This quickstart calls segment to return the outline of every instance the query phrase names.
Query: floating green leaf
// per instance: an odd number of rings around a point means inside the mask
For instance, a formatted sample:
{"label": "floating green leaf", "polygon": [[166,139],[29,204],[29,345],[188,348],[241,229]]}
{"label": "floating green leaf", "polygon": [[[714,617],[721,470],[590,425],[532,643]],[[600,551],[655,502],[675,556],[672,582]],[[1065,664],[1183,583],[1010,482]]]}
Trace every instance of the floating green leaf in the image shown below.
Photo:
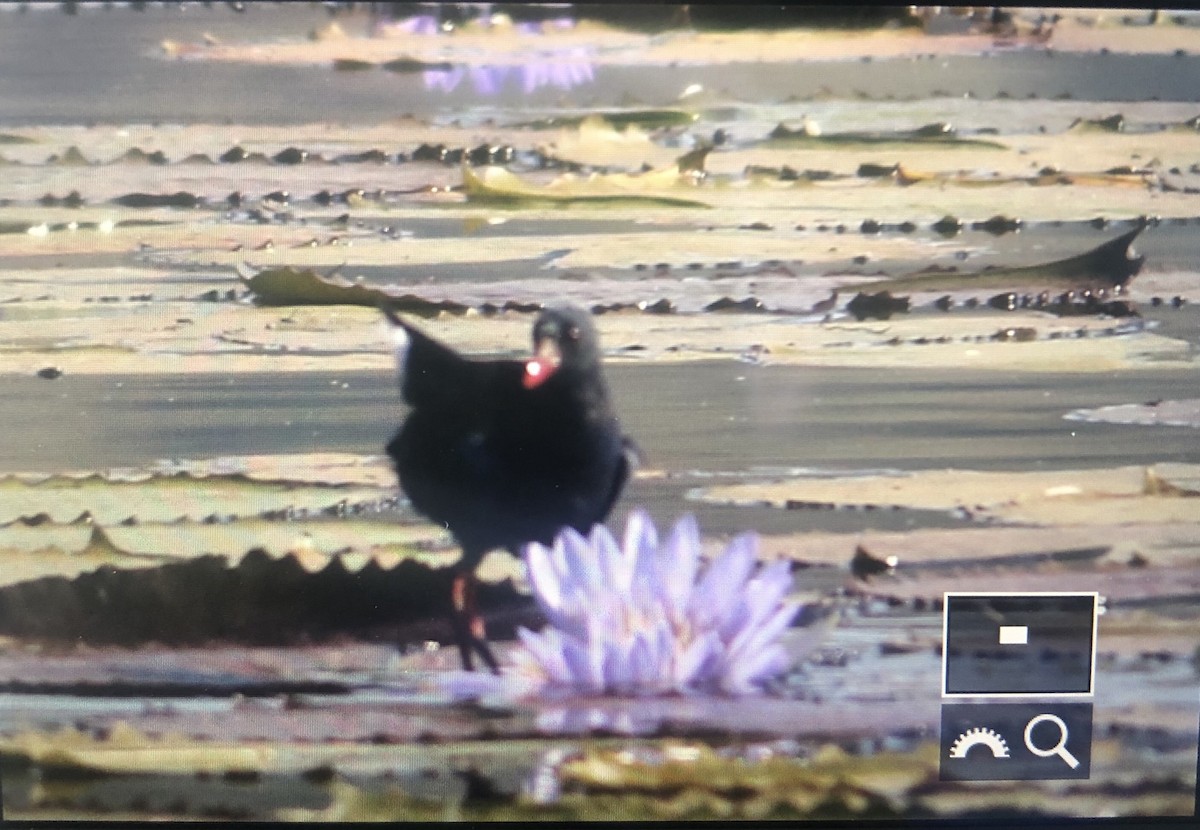
{"label": "floating green leaf", "polygon": [[1008,149],[1006,145],[992,140],[962,137],[950,124],[934,123],[912,130],[865,132],[846,132],[825,134],[809,124],[793,129],[781,123],[768,136],[767,146],[816,149],[860,149],[864,147],[875,149],[900,149],[931,145],[948,149],[957,147],[968,148]]}
{"label": "floating green leaf", "polygon": [[457,303],[428,301],[409,294],[397,296],[380,289],[320,276],[313,270],[284,267],[261,271],[242,280],[253,294],[255,303],[261,306],[348,305],[374,307],[385,305],[398,311],[424,317],[434,317],[444,311],[461,314],[467,307]]}
{"label": "floating green leaf", "polygon": [[531,129],[575,128],[588,119],[598,119],[606,122],[616,129],[622,129],[629,126],[636,126],[647,129],[651,129],[689,125],[697,120],[697,114],[675,109],[647,109],[645,110],[607,111],[569,116],[554,116],[520,124],[515,126]]}
{"label": "floating green leaf", "polygon": [[180,519],[200,520],[208,518],[223,520],[239,516],[256,516],[263,512],[293,509],[315,512],[344,503],[351,504],[377,501],[394,495],[394,488],[260,482],[236,475],[195,478],[186,475],[149,477],[140,481],[113,481],[96,475],[85,477],[52,476],[35,482],[10,476],[0,478],[0,526],[44,513],[53,523],[64,524],[85,515],[100,525],[114,525],[131,518],[144,522],[168,522]]}
{"label": "floating green leaf", "polygon": [[1123,133],[1127,122],[1122,114],[1118,113],[1107,117],[1094,119],[1082,118],[1076,118],[1068,127],[1068,133],[1090,132],[1113,133]]}
{"label": "floating green leaf", "polygon": [[1135,255],[1132,245],[1145,226],[1140,223],[1138,227],[1081,254],[1042,264],[1015,268],[995,268],[974,273],[917,273],[903,277],[869,283],[873,290],[888,289],[921,290],[978,288],[1005,288],[1035,286],[1054,286],[1065,287],[1091,285],[1109,287],[1126,285],[1140,270],[1145,257]]}
{"label": "floating green leaf", "polygon": [[641,174],[599,174],[586,178],[563,177],[546,185],[531,184],[501,167],[487,167],[477,170],[468,166],[463,167],[463,181],[468,200],[473,202],[511,206],[527,206],[543,204],[652,205],[667,207],[710,207],[707,203],[695,199],[672,195],[668,192],[691,180],[676,164],[670,167]]}

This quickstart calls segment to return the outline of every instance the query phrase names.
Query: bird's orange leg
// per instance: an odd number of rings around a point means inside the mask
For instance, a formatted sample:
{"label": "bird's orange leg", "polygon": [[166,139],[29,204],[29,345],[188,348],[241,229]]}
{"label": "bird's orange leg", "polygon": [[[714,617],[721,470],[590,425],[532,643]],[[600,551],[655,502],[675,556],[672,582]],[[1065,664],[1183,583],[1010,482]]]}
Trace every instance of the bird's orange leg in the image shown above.
{"label": "bird's orange leg", "polygon": [[474,671],[473,651],[478,653],[493,674],[500,674],[499,665],[486,641],[486,630],[483,617],[478,613],[476,591],[477,583],[473,571],[465,570],[456,570],[452,580],[451,593],[453,606],[452,617],[453,626],[464,669],[468,671]]}

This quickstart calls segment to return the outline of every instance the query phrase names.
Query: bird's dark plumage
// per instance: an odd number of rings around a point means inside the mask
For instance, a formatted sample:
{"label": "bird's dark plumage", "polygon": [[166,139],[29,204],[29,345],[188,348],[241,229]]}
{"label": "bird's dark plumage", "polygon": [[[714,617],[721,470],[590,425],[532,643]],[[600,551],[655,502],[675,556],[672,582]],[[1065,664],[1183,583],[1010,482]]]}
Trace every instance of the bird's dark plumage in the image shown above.
{"label": "bird's dark plumage", "polygon": [[[417,511],[448,528],[464,550],[459,572],[469,576],[486,553],[500,547],[516,553],[528,542],[548,543],[567,526],[584,533],[607,517],[626,482],[637,454],[631,441],[622,434],[603,378],[598,338],[589,313],[576,307],[553,307],[542,312],[533,326],[535,356],[528,361],[468,359],[387,311],[396,331],[401,393],[411,409],[402,427],[387,447],[402,487]],[[482,640],[482,623],[473,621],[475,647],[494,666]],[[455,596],[457,611],[472,600]],[[470,663],[469,648],[464,647],[464,663]]]}

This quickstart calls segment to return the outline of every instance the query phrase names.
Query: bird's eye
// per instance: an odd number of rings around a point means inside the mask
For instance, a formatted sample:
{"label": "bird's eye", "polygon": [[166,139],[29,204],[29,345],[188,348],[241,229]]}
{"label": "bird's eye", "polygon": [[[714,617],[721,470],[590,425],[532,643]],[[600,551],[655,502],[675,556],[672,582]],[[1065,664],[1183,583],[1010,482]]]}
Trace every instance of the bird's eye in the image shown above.
{"label": "bird's eye", "polygon": [[577,341],[581,338],[581,332],[579,328],[575,326],[570,326],[567,331],[567,335],[570,340]]}

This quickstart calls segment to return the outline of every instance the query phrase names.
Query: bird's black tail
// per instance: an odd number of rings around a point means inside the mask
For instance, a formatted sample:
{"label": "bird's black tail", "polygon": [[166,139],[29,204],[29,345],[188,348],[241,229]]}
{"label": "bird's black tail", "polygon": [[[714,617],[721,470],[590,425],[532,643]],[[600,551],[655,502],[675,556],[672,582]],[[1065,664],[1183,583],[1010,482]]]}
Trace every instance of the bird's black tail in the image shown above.
{"label": "bird's black tail", "polygon": [[381,303],[380,309],[392,324],[401,392],[406,402],[413,406],[428,404],[441,400],[454,385],[449,379],[467,380],[472,371],[469,361],[446,346],[405,321],[390,307]]}

